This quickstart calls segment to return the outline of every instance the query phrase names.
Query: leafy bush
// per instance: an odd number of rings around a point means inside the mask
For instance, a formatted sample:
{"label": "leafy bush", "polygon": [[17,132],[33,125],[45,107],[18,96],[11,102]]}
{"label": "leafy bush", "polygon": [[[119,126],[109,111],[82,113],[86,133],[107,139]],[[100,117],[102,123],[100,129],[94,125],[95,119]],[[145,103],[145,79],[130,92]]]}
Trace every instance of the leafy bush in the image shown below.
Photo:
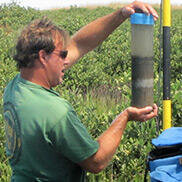
{"label": "leafy bush", "polygon": [[[80,118],[87,128],[91,135],[95,138],[99,136],[110,124],[117,114],[130,105],[131,95],[131,67],[130,44],[130,23],[127,21],[116,30],[102,44],[82,58],[78,63],[65,73],[65,79],[62,85],[55,89],[62,94],[60,95],[72,103]],[[29,8],[23,8],[14,3],[7,5],[0,6],[0,78],[0,106],[0,173],[0,182],[4,182],[9,181],[11,174],[11,170],[8,164],[4,149],[5,140],[4,137],[4,127],[2,113],[2,96],[3,90],[8,82],[17,74],[15,63],[12,58],[12,51],[14,47],[15,40],[20,29],[32,20],[42,16],[46,16],[53,20],[57,25],[69,31],[70,35],[72,35],[83,26],[100,16],[113,12],[113,9],[108,7],[101,7],[94,9],[72,7],[69,9],[63,9],[48,11],[39,11]],[[101,181],[109,182],[112,181],[142,181],[145,168],[145,161],[147,154],[152,147],[150,143],[151,139],[155,137],[157,132],[156,127],[156,123],[154,120],[143,124],[131,122],[128,125],[120,145],[112,162],[104,171],[97,175],[87,174],[87,177],[90,182]],[[181,10],[173,10],[173,22],[171,30],[171,41],[172,45],[171,50],[171,94],[174,126],[181,126],[182,122],[182,101],[181,97],[182,93],[182,78],[181,74],[182,66],[182,43],[182,20],[181,22],[182,15]],[[158,89],[159,69],[159,21],[155,22],[154,37],[154,68],[155,72],[154,87],[154,100],[159,103],[160,108],[159,120],[161,120],[161,113],[162,109],[161,105],[162,99],[161,100],[162,93],[158,96],[157,91],[162,92],[162,87]]]}

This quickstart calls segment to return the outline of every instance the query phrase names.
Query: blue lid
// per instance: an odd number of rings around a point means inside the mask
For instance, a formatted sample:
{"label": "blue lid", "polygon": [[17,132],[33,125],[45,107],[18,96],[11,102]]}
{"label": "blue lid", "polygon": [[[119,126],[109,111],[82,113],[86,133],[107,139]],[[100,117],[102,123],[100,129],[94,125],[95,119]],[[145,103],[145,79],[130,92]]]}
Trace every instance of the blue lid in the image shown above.
{"label": "blue lid", "polygon": [[135,13],[131,15],[131,19],[130,20],[131,24],[140,24],[149,25],[153,25],[154,24],[154,20],[153,15],[149,14],[151,15],[147,15],[143,13]]}

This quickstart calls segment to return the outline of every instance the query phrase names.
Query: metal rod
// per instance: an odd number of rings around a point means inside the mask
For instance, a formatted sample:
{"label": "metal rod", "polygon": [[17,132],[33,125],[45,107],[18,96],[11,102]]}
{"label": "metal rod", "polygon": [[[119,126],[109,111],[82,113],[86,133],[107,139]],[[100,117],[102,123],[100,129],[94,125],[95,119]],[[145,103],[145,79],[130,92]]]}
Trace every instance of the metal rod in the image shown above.
{"label": "metal rod", "polygon": [[163,128],[164,130],[171,127],[171,110],[170,85],[170,77],[171,79],[170,72],[170,36],[171,18],[171,7],[170,0],[163,0]]}

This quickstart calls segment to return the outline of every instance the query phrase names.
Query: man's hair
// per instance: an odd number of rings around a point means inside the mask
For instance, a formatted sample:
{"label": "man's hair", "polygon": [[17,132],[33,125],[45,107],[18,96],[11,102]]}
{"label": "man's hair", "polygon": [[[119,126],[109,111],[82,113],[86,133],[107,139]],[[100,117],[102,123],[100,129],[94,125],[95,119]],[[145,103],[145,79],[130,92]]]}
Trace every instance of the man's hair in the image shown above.
{"label": "man's hair", "polygon": [[39,50],[43,50],[48,54],[52,53],[55,48],[55,43],[56,39],[60,39],[59,40],[62,44],[63,48],[65,48],[68,41],[68,37],[69,37],[67,32],[61,29],[55,25],[49,20],[45,17],[41,18],[43,19],[38,19],[30,23],[29,25],[25,27],[18,38],[16,46],[16,52],[14,56],[14,60],[18,63],[17,64],[18,69],[23,68],[29,68],[34,66],[34,64],[35,60],[39,58]]}

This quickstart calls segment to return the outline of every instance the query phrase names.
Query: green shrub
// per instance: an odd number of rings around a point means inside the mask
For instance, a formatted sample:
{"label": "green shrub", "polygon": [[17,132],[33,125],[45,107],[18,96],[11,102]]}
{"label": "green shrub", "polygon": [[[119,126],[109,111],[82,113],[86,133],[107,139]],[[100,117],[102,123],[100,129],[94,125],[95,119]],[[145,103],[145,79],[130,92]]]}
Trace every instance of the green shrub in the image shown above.
{"label": "green shrub", "polygon": [[[69,100],[74,107],[83,123],[88,129],[93,138],[97,138],[110,124],[117,114],[118,114],[130,105],[131,95],[131,67],[130,44],[130,23],[127,21],[116,30],[100,45],[94,50],[85,56],[75,65],[65,73],[65,79],[62,85],[55,89],[62,94],[61,96]],[[0,6],[0,78],[0,134],[0,182],[6,182],[10,180],[11,172],[5,153],[4,144],[5,146],[4,121],[2,115],[2,97],[3,91],[6,85],[17,73],[15,63],[12,58],[12,54],[16,38],[18,33],[21,28],[33,20],[42,16],[46,16],[53,20],[57,25],[67,30],[72,35],[83,26],[100,16],[113,12],[113,8],[103,7],[92,9],[72,7],[69,9],[63,9],[48,11],[38,11],[31,8],[23,8],[14,3],[13,4]],[[127,127],[120,145],[110,165],[102,172],[97,175],[87,174],[88,181],[92,182],[99,181],[109,182],[114,181],[121,181],[125,182],[132,181],[142,181],[145,168],[145,159],[152,146],[150,142],[152,138],[156,137],[157,130],[156,127],[156,122],[153,120],[143,124],[130,122]],[[174,126],[181,126],[182,122],[182,81],[181,71],[182,69],[182,35],[182,14],[181,10],[173,10],[172,14],[171,41],[171,92],[173,119]],[[159,104],[159,119],[161,122],[162,105],[162,87],[158,88],[159,68],[159,21],[155,22],[154,37],[154,68],[155,72],[154,87],[154,101]],[[160,91],[160,96],[156,93]]]}

